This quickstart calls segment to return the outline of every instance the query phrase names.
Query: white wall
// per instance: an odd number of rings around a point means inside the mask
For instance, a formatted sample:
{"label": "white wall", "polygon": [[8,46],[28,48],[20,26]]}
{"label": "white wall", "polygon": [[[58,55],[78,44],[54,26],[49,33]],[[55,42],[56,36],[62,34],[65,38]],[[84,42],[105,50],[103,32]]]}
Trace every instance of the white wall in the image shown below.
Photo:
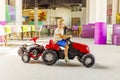
{"label": "white wall", "polygon": [[56,10],[48,9],[47,12],[47,22],[45,23],[50,24],[50,17],[62,17],[64,19],[66,27],[67,26],[71,26],[71,11],[68,9],[60,8],[56,8]]}
{"label": "white wall", "polygon": [[108,4],[112,4],[112,0],[107,0],[107,4],[110,5]]}
{"label": "white wall", "polygon": [[[82,16],[81,12],[82,13],[81,11],[76,11],[78,12],[73,11],[75,12],[71,12],[71,18],[80,18],[80,22],[82,22],[81,20],[82,20],[81,14]],[[80,24],[81,24],[82,23],[80,23]]]}
{"label": "white wall", "polygon": [[1,5],[0,14],[0,21],[5,21],[5,0],[0,0],[0,7]]}
{"label": "white wall", "polygon": [[[106,13],[107,15],[107,0],[96,0],[96,4],[95,5],[96,9],[95,10],[96,14],[95,21],[98,22],[106,22],[107,18]],[[102,5],[102,6],[101,7],[101,5]]]}
{"label": "white wall", "polygon": [[112,24],[115,24],[116,22],[116,18],[117,8],[117,4],[118,0],[113,0],[112,3]]}
{"label": "white wall", "polygon": [[96,0],[87,0],[86,3],[86,21],[87,25],[89,23],[95,23],[96,13]]}
{"label": "white wall", "polygon": [[81,12],[80,11],[78,12],[71,12],[71,17],[81,17]]}
{"label": "white wall", "polygon": [[[19,28],[22,24],[22,0],[16,0],[16,25],[19,25]],[[18,4],[19,4],[19,5],[18,6]]]}
{"label": "white wall", "polygon": [[83,7],[80,15],[81,19],[81,26],[83,24],[87,24],[86,18],[87,20],[86,16],[87,18],[86,7]]}
{"label": "white wall", "polygon": [[49,24],[50,24],[50,17],[62,17],[64,19],[65,23],[66,26],[71,27],[71,19],[75,17],[81,17],[81,12],[71,12],[71,10],[66,8],[56,8],[56,10],[48,9],[47,12],[47,19],[46,23]]}

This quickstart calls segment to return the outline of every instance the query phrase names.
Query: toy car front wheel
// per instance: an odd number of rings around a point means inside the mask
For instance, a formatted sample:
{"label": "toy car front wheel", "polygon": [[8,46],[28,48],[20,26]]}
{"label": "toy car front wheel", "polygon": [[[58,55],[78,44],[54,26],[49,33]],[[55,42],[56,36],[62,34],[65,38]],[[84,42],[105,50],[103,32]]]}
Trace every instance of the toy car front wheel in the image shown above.
{"label": "toy car front wheel", "polygon": [[80,56],[77,56],[78,61],[82,63],[82,61]]}
{"label": "toy car front wheel", "polygon": [[92,67],[94,65],[95,61],[95,59],[93,55],[91,54],[87,54],[83,56],[81,60],[82,64],[86,67]]}
{"label": "toy car front wheel", "polygon": [[44,51],[42,57],[43,62],[48,65],[52,65],[55,64],[55,63],[58,59],[57,53],[55,51],[51,50],[46,50],[48,51]]}
{"label": "toy car front wheel", "polygon": [[30,60],[30,56],[27,54],[23,54],[22,56],[22,60],[24,63],[28,63]]}

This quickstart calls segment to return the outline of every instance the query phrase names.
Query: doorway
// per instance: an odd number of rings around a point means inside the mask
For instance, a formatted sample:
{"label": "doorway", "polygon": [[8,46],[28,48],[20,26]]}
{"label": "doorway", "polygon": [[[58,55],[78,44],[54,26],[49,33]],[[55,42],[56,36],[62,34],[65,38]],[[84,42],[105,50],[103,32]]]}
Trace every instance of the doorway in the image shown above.
{"label": "doorway", "polygon": [[79,25],[80,26],[81,25],[80,18],[72,18],[72,26],[75,25]]}

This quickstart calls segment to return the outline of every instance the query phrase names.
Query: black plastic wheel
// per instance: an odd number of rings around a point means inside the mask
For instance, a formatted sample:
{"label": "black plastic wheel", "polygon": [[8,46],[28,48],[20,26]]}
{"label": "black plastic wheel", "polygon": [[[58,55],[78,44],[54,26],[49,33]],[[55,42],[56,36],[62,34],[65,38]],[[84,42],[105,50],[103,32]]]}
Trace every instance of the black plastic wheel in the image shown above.
{"label": "black plastic wheel", "polygon": [[31,53],[36,57],[32,59],[36,60],[39,59],[38,53],[39,55],[39,50],[37,48],[33,48],[30,50],[30,54]]}
{"label": "black plastic wheel", "polygon": [[21,48],[18,50],[18,55],[21,56],[25,53],[24,52]]}
{"label": "black plastic wheel", "polygon": [[29,55],[25,53],[25,54],[22,55],[22,60],[24,63],[28,63],[30,60],[30,56]]}
{"label": "black plastic wheel", "polygon": [[91,54],[87,54],[83,56],[81,60],[82,64],[86,67],[92,67],[94,65],[95,61],[95,59],[93,55]]}
{"label": "black plastic wheel", "polygon": [[46,50],[48,51],[44,51],[42,57],[43,62],[48,65],[52,65],[55,64],[58,59],[57,52],[52,50]]}

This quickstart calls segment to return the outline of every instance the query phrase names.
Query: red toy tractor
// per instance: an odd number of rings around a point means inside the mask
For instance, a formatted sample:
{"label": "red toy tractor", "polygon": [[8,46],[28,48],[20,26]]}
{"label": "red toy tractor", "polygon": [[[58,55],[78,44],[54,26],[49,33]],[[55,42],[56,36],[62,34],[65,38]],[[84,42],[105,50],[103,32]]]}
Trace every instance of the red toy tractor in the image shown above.
{"label": "red toy tractor", "polygon": [[[69,44],[68,56],[70,60],[74,59],[77,55],[77,59],[86,67],[90,67],[94,65],[95,61],[95,59],[93,55],[91,54],[90,53],[89,47],[87,45],[75,42],[73,42],[69,39],[71,38],[68,38],[66,39]],[[64,50],[61,49],[61,47],[54,43],[52,39],[51,41],[50,39],[49,44],[48,44],[44,47],[46,48],[42,55],[43,62],[48,65],[52,65],[56,63],[56,61],[60,59],[64,59],[65,55],[64,57]]]}

